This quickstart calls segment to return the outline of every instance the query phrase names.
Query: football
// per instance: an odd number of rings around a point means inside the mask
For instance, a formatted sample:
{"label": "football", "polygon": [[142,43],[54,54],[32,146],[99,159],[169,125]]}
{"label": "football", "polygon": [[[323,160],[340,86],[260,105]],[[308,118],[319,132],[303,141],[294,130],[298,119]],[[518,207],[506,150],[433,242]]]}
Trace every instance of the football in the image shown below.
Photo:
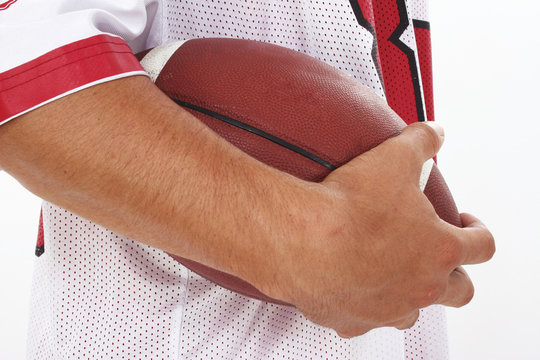
{"label": "football", "polygon": [[[352,77],[310,56],[279,46],[248,40],[217,38],[205,38],[167,44],[141,53],[137,57],[156,85],[173,100],[229,142],[260,161],[305,180],[320,182],[333,170],[391,137],[398,135],[407,124],[387,105],[385,99]],[[424,167],[420,186],[442,219],[457,226],[461,225],[460,217],[447,185],[433,161],[428,161]],[[243,280],[187,259],[171,255],[175,259],[193,271],[223,287],[256,299],[282,304],[282,302],[268,297]]]}

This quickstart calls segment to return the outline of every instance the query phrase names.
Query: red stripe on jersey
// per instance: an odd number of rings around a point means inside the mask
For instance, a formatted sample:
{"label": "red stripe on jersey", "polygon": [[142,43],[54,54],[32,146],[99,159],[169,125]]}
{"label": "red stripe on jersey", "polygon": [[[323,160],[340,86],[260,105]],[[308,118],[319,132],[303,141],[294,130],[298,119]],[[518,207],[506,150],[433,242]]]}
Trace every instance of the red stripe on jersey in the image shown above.
{"label": "red stripe on jersey", "polygon": [[380,61],[386,96],[389,104],[399,116],[409,124],[418,121],[424,121],[422,94],[419,81],[419,71],[416,65],[414,51],[401,41],[400,37],[410,24],[407,13],[405,0],[380,0],[373,3],[373,7],[375,19],[375,29],[377,33]]}
{"label": "red stripe on jersey", "polygon": [[429,26],[423,25],[422,27],[416,26],[420,23],[415,21],[414,23],[415,27],[415,35],[419,60],[420,69],[426,110],[426,116],[427,120],[434,121],[434,110],[432,65],[431,44],[431,40]]}
{"label": "red stripe on jersey", "polygon": [[373,26],[375,20],[374,15],[373,9],[373,5],[371,0],[355,0],[358,4],[366,21],[367,21]]}
{"label": "red stripe on jersey", "polygon": [[38,228],[38,233],[35,252],[35,255],[39,257],[40,256],[44,253],[44,236],[43,217],[43,213],[41,210]]}
{"label": "red stripe on jersey", "polygon": [[116,37],[105,35],[99,35],[72,43],[56,49],[29,62],[0,74],[0,124],[10,118],[46,102],[51,99],[96,81],[124,73],[143,70],[141,66],[124,40]]}
{"label": "red stripe on jersey", "polygon": [[11,5],[17,1],[18,0],[10,0],[0,4],[0,11],[5,10],[11,6],[9,5]]}

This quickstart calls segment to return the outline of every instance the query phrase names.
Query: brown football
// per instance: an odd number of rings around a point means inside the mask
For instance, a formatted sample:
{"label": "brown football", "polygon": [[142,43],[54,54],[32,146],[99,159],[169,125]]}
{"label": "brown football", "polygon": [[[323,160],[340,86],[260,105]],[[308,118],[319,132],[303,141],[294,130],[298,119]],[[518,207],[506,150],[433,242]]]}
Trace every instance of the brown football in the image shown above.
{"label": "brown football", "polygon": [[[269,165],[308,181],[322,181],[331,171],[400,132],[407,125],[392,110],[383,98],[348,75],[318,60],[301,53],[282,47],[254,41],[221,38],[217,39],[197,39],[160,46],[137,55],[142,64],[160,89],[181,106],[185,108],[221,136],[251,156]],[[448,188],[436,166],[428,166],[424,192],[442,219],[457,226],[461,225],[459,214]],[[172,254],[175,259],[193,271],[223,287],[253,298],[276,303],[282,303],[266,296],[244,280]]]}

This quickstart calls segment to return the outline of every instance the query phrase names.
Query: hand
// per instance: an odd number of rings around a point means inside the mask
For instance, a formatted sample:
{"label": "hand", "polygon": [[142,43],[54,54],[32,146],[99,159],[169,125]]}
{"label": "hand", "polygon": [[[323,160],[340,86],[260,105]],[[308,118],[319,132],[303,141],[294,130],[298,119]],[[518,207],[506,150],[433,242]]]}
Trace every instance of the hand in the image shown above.
{"label": "hand", "polygon": [[462,214],[463,229],[455,227],[441,220],[418,186],[422,164],[437,153],[443,141],[443,131],[420,123],[406,127],[401,135],[358,157],[335,171],[323,182],[325,201],[318,201],[319,215],[308,229],[313,229],[308,234],[298,235],[302,242],[290,245],[282,260],[285,279],[279,281],[279,291],[269,294],[293,303],[303,314],[314,322],[334,329],[343,337],[357,336],[377,327],[391,326],[400,329],[411,327],[418,318],[419,309],[435,303],[458,307],[470,302],[474,292],[473,285],[461,265],[481,263],[491,258],[495,250],[493,237],[482,223],[470,215]]}
{"label": "hand", "polygon": [[403,133],[336,170],[321,184],[306,182],[256,161],[208,130],[203,124],[167,98],[145,77],[132,77],[97,85],[48,104],[0,127],[0,166],[37,195],[112,230],[154,247],[238,276],[252,283],[267,295],[294,304],[313,322],[333,328],[343,336],[355,336],[381,326],[409,327],[416,321],[419,308],[435,303],[460,306],[470,300],[474,288],[459,265],[487,261],[494,252],[493,239],[485,227],[470,215],[463,215],[464,229],[455,228],[439,219],[418,185],[421,165],[438,151],[443,140],[430,127],[420,124],[409,126]]}

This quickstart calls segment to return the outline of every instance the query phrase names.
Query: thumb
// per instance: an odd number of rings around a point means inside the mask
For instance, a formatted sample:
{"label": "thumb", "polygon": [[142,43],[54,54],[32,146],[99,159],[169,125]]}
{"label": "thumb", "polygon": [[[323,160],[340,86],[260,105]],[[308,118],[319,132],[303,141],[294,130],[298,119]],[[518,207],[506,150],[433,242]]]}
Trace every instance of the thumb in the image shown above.
{"label": "thumb", "polygon": [[405,127],[399,135],[389,139],[384,142],[370,151],[372,156],[385,158],[389,161],[393,162],[396,168],[401,172],[409,173],[408,169],[413,170],[410,174],[416,177],[418,172],[421,170],[424,163],[434,157],[440,149],[444,141],[444,131],[441,126],[431,121],[427,122],[422,122],[414,123]]}
{"label": "thumb", "polygon": [[384,169],[402,177],[408,175],[418,183],[418,177],[425,162],[435,156],[443,144],[444,138],[444,131],[441,126],[431,121],[411,124],[405,127],[400,134],[385,141],[376,147],[353,159],[344,166],[332,172],[326,180],[332,180],[339,174],[359,169],[363,170],[367,164],[381,164],[376,166],[379,170]]}
{"label": "thumb", "polygon": [[[366,157],[378,159],[384,163],[386,168],[395,171],[402,177],[409,175],[417,182],[420,173],[425,162],[433,158],[439,152],[444,140],[444,131],[441,126],[431,121],[414,123],[405,127],[399,135],[389,139],[364,154]],[[363,156],[359,156],[357,160],[360,165]],[[353,159],[350,164],[354,166],[356,159]]]}
{"label": "thumb", "polygon": [[409,157],[418,164],[421,165],[426,161],[434,157],[440,149],[444,141],[444,129],[438,124],[432,121],[422,122],[414,123],[405,127],[401,134],[393,139],[396,143],[396,151],[399,151],[403,155]]}

